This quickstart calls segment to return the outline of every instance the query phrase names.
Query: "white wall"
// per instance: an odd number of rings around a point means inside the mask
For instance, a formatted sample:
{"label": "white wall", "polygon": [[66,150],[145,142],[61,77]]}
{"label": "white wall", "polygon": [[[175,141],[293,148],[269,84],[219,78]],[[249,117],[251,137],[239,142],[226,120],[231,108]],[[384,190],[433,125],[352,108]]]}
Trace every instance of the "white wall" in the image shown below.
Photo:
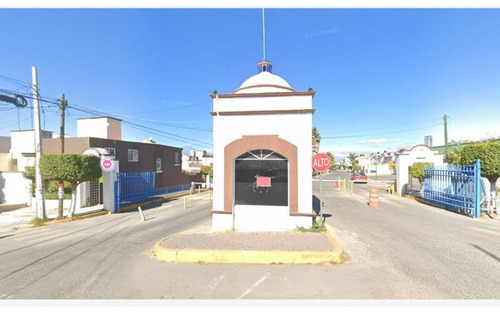
{"label": "white wall", "polygon": [[77,119],[77,137],[91,137],[109,139],[121,140],[121,122],[122,121],[106,117],[100,118]]}
{"label": "white wall", "polygon": [[0,172],[0,203],[15,204],[31,204],[30,185],[30,181],[24,178],[21,172]]}
{"label": "white wall", "polygon": [[404,150],[397,157],[397,173],[396,177],[397,185],[397,192],[400,196],[406,191],[406,187],[408,183],[408,168],[416,162],[431,162],[436,165],[443,164],[443,155],[439,154],[439,152],[431,150],[431,149],[424,145],[417,145]]}
{"label": "white wall", "polygon": [[[26,130],[24,131],[11,131],[11,147],[10,152],[12,159],[17,159],[17,171],[23,172],[26,166],[34,166],[35,158],[35,134],[34,130]],[[52,132],[42,130],[41,132],[42,138],[52,138]],[[42,150],[43,152],[43,145]]]}
{"label": "white wall", "polygon": [[369,164],[365,166],[365,172],[367,176],[386,175],[392,175],[394,171],[389,169],[389,164],[381,164],[377,165]]}

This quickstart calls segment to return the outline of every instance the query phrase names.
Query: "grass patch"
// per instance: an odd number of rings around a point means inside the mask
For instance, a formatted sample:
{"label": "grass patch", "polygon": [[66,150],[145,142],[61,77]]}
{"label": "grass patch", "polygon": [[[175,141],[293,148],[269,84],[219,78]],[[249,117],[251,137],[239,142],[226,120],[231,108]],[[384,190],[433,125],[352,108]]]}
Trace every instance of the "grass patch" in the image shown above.
{"label": "grass patch", "polygon": [[51,220],[50,219],[46,217],[45,218],[41,218],[35,217],[37,218],[32,219],[30,223],[34,227],[39,227],[44,225],[46,225],[44,224]]}
{"label": "grass patch", "polygon": [[68,217],[56,218],[52,219],[46,217],[42,219],[37,217],[31,220],[30,223],[33,227],[40,227],[45,225],[62,223],[67,222],[69,222],[83,219],[83,216],[74,215],[70,218]]}
{"label": "grass patch", "polygon": [[297,231],[302,232],[315,232],[317,233],[326,232],[326,226],[320,223],[314,223],[312,227],[310,228],[299,227],[298,226]]}
{"label": "grass patch", "polygon": [[[45,199],[48,200],[58,200],[59,198],[58,193],[55,193],[45,192]],[[64,199],[67,200],[71,200],[71,194],[64,193]]]}

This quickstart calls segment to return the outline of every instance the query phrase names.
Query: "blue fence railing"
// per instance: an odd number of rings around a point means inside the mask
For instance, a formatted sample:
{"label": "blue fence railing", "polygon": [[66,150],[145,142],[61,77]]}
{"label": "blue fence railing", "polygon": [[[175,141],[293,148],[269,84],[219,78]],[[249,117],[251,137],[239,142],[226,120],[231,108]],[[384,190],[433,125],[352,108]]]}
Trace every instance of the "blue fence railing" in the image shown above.
{"label": "blue fence railing", "polygon": [[192,184],[183,184],[185,185],[169,186],[171,187],[156,188],[155,191],[155,196],[158,197],[165,197],[190,191],[191,185]]}
{"label": "blue fence railing", "polygon": [[117,173],[117,180],[115,183],[115,208],[119,209],[120,208],[129,205],[146,201],[155,195],[155,172],[142,172],[140,173]]}
{"label": "blue fence railing", "polygon": [[478,159],[474,165],[452,165],[440,166],[436,165],[426,166],[424,170],[424,181],[423,198],[427,203],[439,206],[452,211],[477,218],[480,216],[482,199],[486,194],[484,188],[484,184],[480,176],[481,172],[481,163]]}
{"label": "blue fence railing", "polygon": [[115,207],[117,211],[121,208],[126,206],[148,201],[153,199],[165,197],[186,192],[190,190],[191,185],[189,184],[159,188],[155,188],[155,172],[143,172],[139,173],[117,173],[117,181],[115,181]]}

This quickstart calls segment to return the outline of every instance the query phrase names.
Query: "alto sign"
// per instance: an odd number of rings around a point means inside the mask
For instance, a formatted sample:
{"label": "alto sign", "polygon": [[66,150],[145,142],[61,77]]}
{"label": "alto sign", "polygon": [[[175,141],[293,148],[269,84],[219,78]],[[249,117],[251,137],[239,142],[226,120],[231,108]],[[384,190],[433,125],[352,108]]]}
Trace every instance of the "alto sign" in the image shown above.
{"label": "alto sign", "polygon": [[100,165],[102,170],[105,172],[110,172],[114,170],[115,166],[115,161],[110,159],[101,159]]}
{"label": "alto sign", "polygon": [[330,160],[329,156],[325,153],[319,153],[315,155],[314,156],[312,160],[312,166],[315,171],[320,172],[324,172],[328,170],[330,166]]}

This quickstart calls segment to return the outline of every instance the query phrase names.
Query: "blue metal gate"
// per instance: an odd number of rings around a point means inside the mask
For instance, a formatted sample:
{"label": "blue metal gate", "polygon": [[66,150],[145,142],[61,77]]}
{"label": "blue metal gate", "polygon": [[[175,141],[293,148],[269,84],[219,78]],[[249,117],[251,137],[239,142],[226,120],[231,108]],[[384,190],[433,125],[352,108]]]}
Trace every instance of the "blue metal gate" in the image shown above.
{"label": "blue metal gate", "polygon": [[115,183],[115,207],[117,210],[128,205],[144,202],[149,200],[155,196],[155,172],[142,172],[140,173],[117,173],[117,180]]}
{"label": "blue metal gate", "polygon": [[455,165],[435,166],[437,165],[426,166],[424,170],[424,181],[423,198],[425,202],[462,214],[477,218],[480,216],[483,200],[486,196],[485,187],[480,175],[481,173],[481,161],[476,159],[476,163],[472,165]]}

